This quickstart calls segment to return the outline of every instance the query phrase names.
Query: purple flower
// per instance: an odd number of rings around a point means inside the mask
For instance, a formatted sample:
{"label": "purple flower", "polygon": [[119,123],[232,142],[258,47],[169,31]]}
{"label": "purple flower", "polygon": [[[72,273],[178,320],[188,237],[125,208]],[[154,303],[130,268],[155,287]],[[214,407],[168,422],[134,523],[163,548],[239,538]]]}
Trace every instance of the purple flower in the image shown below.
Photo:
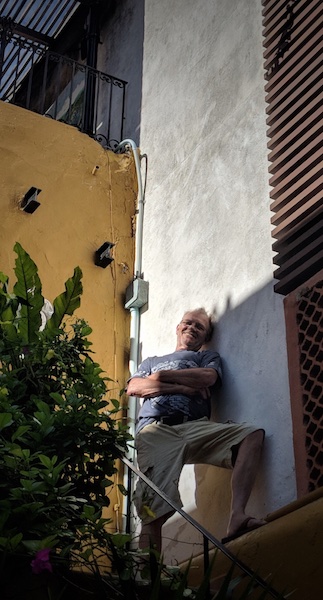
{"label": "purple flower", "polygon": [[50,549],[48,548],[43,548],[45,549],[40,550],[36,553],[35,557],[31,562],[32,572],[35,574],[39,574],[44,571],[48,570],[48,571],[52,572],[52,566],[50,562],[49,557]]}

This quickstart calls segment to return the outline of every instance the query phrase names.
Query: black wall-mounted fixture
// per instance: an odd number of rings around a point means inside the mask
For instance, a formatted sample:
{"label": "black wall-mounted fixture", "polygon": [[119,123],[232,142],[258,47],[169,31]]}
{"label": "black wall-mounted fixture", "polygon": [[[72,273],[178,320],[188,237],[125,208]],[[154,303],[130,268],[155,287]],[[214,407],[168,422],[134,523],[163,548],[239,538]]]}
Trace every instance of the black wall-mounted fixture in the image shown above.
{"label": "black wall-mounted fixture", "polygon": [[95,253],[95,265],[105,268],[114,260],[112,256],[111,255],[111,250],[115,244],[109,242],[105,242]]}
{"label": "black wall-mounted fixture", "polygon": [[40,205],[40,201],[39,203],[37,199],[39,192],[40,194],[41,190],[35,187],[31,187],[24,196],[21,202],[21,210],[28,213],[33,213]]}

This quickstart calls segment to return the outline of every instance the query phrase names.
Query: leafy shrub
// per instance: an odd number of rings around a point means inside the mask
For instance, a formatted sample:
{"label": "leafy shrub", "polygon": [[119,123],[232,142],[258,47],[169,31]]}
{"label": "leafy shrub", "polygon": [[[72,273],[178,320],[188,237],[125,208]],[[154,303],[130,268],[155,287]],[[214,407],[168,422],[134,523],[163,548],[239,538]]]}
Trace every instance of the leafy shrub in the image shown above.
{"label": "leafy shrub", "polygon": [[72,315],[80,305],[82,271],[77,267],[65,286],[65,290],[53,303],[54,311],[41,332],[41,312],[44,302],[36,265],[17,242],[14,249],[17,254],[15,269],[17,280],[11,294],[8,289],[8,277],[0,272],[0,549],[5,555],[13,553],[35,553],[48,547],[59,559],[72,559],[75,553],[87,560],[93,557],[94,549],[106,544],[106,527],[108,520],[102,517],[102,509],[110,504],[106,491],[114,484],[111,478],[116,472],[115,462],[126,450],[130,437],[125,426],[113,417],[120,407],[118,400],[105,400],[109,378],[103,376],[102,368],[91,358],[90,343],[87,337],[92,331],[84,320],[76,319],[67,326],[63,321],[66,315]]}

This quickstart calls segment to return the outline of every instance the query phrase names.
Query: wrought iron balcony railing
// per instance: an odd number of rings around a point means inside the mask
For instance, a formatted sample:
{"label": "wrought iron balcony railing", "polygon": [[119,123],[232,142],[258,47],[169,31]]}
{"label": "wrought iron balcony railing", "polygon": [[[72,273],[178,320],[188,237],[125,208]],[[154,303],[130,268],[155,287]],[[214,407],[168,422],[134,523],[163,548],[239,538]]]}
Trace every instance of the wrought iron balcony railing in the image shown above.
{"label": "wrought iron balcony railing", "polygon": [[87,66],[72,59],[50,51],[44,45],[19,37],[7,27],[0,29],[0,99],[76,127],[83,132],[98,140],[104,147],[113,148],[123,139],[123,129],[125,114],[125,104],[126,82],[120,79]]}

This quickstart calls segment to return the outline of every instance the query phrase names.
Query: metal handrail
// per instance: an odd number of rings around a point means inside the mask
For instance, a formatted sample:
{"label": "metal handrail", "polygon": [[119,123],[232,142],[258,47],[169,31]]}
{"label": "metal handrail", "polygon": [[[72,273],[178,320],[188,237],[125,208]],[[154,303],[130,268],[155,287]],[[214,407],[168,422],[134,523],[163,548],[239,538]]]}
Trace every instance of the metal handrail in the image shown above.
{"label": "metal handrail", "polygon": [[261,588],[266,589],[267,593],[271,595],[272,598],[281,599],[282,595],[273,588],[262,578],[239,559],[231,552],[216,538],[209,532],[197,521],[182,509],[177,506],[171,499],[125,457],[121,457],[122,462],[146,484],[168,504],[174,511],[180,515],[203,535],[204,572],[207,569],[209,561],[209,551],[208,542],[210,542],[218,549],[235,565],[241,569],[243,573],[252,578]]}

